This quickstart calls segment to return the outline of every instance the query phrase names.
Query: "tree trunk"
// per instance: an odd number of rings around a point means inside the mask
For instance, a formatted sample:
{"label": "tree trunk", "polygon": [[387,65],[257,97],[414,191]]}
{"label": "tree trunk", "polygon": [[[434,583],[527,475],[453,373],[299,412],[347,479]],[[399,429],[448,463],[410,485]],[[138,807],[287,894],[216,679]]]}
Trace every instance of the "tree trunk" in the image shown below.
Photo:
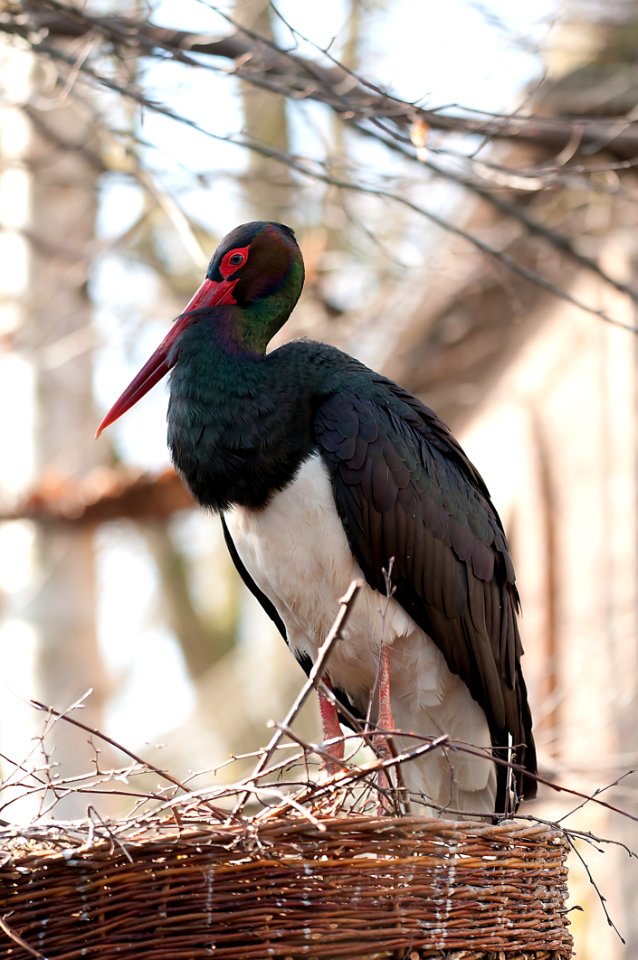
{"label": "tree trunk", "polygon": [[[245,199],[257,218],[286,222],[294,215],[294,185],[287,168],[278,161],[250,151],[246,176]],[[268,91],[258,89],[247,83],[241,83],[240,88],[246,130],[251,140],[285,152],[289,150],[289,133],[285,99]],[[265,0],[236,0],[235,18],[238,23],[264,37],[272,38],[273,34],[270,3]]]}
{"label": "tree trunk", "polygon": [[[101,167],[96,152],[96,124],[90,103],[68,93],[72,78],[65,70],[52,80],[28,51],[5,48],[2,54],[4,96],[16,106],[4,113],[0,133],[5,143],[0,212],[4,228],[0,240],[13,257],[0,257],[10,292],[3,306],[4,331],[11,350],[2,363],[13,372],[3,442],[2,485],[12,494],[44,477],[54,489],[60,477],[80,474],[96,463],[91,373],[91,313],[87,289]],[[97,641],[95,571],[92,534],[89,530],[47,529],[34,531],[30,561],[30,582],[8,592],[11,615],[4,628],[6,644],[21,632],[33,643],[32,656],[12,678],[22,694],[64,710],[92,687],[94,691],[82,711],[82,722],[101,727],[105,682]],[[95,751],[85,736],[61,721],[47,744],[52,770],[58,777],[89,770]],[[11,724],[11,707],[2,734],[3,749],[17,760],[28,752],[28,740],[42,725],[42,717]],[[66,817],[85,814],[86,800],[70,796],[56,807],[56,815]],[[1,534],[6,544],[16,533],[4,528]]]}

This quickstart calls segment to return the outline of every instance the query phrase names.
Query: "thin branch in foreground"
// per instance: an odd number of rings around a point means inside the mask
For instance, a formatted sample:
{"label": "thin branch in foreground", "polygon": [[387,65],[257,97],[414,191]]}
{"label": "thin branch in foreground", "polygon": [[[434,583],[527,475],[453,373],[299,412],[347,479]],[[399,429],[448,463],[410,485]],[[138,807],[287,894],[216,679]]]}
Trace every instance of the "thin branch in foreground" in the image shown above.
{"label": "thin branch in foreground", "polygon": [[595,799],[603,793],[611,789],[627,778],[635,773],[635,770],[628,770],[619,775],[615,780],[610,783],[598,788],[592,793],[591,797],[584,798],[581,802],[561,816],[556,822],[560,824],[584,807],[591,799]]}
{"label": "thin branch in foreground", "polygon": [[[311,782],[307,762],[314,756],[322,757],[323,745],[306,744],[291,727],[279,722],[276,736],[285,736],[301,748],[293,757],[275,758],[274,753],[291,746],[280,741],[260,753],[261,774],[207,793],[196,791],[168,796],[149,812],[122,820],[106,820],[90,808],[88,818],[81,822],[58,823],[37,821],[27,827],[5,824],[4,834],[8,840],[20,838],[65,852],[75,850],[93,850],[99,841],[119,850],[129,862],[137,862],[136,852],[145,841],[171,835],[177,823],[179,837],[188,845],[193,828],[230,829],[231,850],[249,833],[252,843],[259,845],[260,832],[282,817],[282,823],[293,824],[300,818],[321,834],[329,836],[331,818],[352,815],[370,819],[369,810],[377,797],[375,828],[383,830],[384,818],[380,815],[378,799],[388,797],[387,791],[379,786],[377,774],[436,750],[466,752],[475,756],[480,750],[461,742],[450,741],[444,736],[432,740],[399,731],[380,731],[384,735],[400,734],[419,743],[416,747],[404,749],[397,757],[379,758],[364,764],[352,763],[325,782]],[[599,898],[609,925],[622,941],[622,937],[611,918],[603,895],[584,856],[574,845],[578,839],[600,850],[602,844],[616,842],[565,827],[559,823],[523,815],[511,817],[510,821],[527,821],[556,829],[580,859]],[[210,818],[211,800],[222,798],[231,803],[239,794],[251,796],[263,809],[240,820],[212,827]],[[305,777],[301,781],[287,778],[276,783],[259,784],[254,781],[299,760],[305,763]],[[47,711],[47,727],[61,719],[71,721],[58,711]],[[113,773],[97,769],[94,785],[105,782]],[[14,932],[6,921],[12,915],[5,913],[1,928],[10,939]],[[425,819],[418,816],[401,818],[403,823],[408,824]],[[598,799],[599,789],[589,798],[590,802],[611,806]],[[349,607],[342,603],[341,628]],[[294,704],[287,714],[294,721],[297,711]],[[619,843],[631,858],[636,855],[625,844]],[[309,692],[314,683],[308,680],[304,688]],[[139,772],[134,763],[126,771]],[[445,814],[454,815],[455,811],[446,807]],[[339,633],[335,625],[333,645]],[[146,800],[158,799],[149,793]],[[130,750],[124,750],[129,756],[136,757]],[[624,816],[632,816],[626,811],[619,810]],[[173,779],[160,772],[172,784]],[[558,787],[576,795],[576,791]],[[43,959],[37,951],[31,955]]]}
{"label": "thin branch in foreground", "polygon": [[[186,793],[190,793],[188,787],[180,780],[167,771],[161,769],[150,763],[109,736],[82,722],[34,699],[27,701],[38,710],[62,720],[74,726],[107,743],[147,769]],[[218,820],[227,820],[228,812],[216,807],[207,801],[203,801]]]}
{"label": "thin branch in foreground", "polygon": [[[445,734],[430,740],[413,749],[406,750],[389,757],[377,757],[368,764],[348,768],[333,775],[322,784],[311,784],[303,791],[295,796],[296,803],[304,803],[310,801],[315,804],[323,798],[350,787],[361,781],[365,781],[382,771],[386,772],[393,769],[399,769],[402,764],[448,746],[450,742],[448,735]],[[257,815],[256,819],[263,819],[284,812],[290,805],[290,797],[276,810],[269,809]],[[280,722],[277,728],[303,747],[308,747],[289,727]],[[384,731],[384,734],[401,733],[401,731]],[[376,792],[385,792],[375,784]]]}
{"label": "thin branch in foreground", "polygon": [[[350,614],[355,597],[362,585],[361,581],[355,579],[349,586],[346,592],[339,600],[340,608],[329,632],[319,650],[315,661],[306,682],[291,707],[281,726],[290,727],[309,695],[311,691],[323,674],[331,651],[336,642],[340,639],[341,631],[345,625]],[[266,747],[248,782],[257,779],[269,762],[283,735],[283,730],[278,729]],[[249,795],[247,790],[239,799],[233,811],[233,815],[239,815]]]}
{"label": "thin branch in foreground", "polygon": [[594,879],[591,869],[587,862],[578,849],[573,838],[570,836],[569,832],[565,832],[564,834],[570,847],[581,863],[585,871],[590,882],[594,889],[608,924],[614,931],[624,946],[626,942],[610,915],[607,906],[607,898],[605,897]]}
{"label": "thin branch in foreground", "polygon": [[[95,822],[93,818],[96,818],[112,841],[113,845],[120,849],[122,853],[129,862],[133,864],[133,858],[124,844],[111,830],[107,822],[101,816],[97,810],[92,805],[88,808],[87,813],[92,826]],[[93,841],[93,834],[91,831],[90,841],[91,845]]]}
{"label": "thin branch in foreground", "polygon": [[45,956],[30,945],[11,928],[5,917],[0,917],[0,928],[10,940],[24,950],[31,956],[40,960],[48,960]]}

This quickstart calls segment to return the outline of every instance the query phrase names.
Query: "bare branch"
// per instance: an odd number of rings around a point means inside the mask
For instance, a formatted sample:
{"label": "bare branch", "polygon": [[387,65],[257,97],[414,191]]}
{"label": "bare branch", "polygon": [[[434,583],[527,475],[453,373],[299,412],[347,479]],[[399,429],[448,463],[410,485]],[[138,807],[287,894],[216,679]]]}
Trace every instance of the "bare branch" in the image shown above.
{"label": "bare branch", "polygon": [[[185,125],[212,139],[231,143],[275,160],[303,176],[346,190],[393,201],[402,205],[450,233],[460,237],[482,252],[487,254],[524,279],[539,286],[552,295],[614,326],[636,332],[636,326],[613,317],[605,311],[587,304],[534,270],[520,263],[509,253],[495,248],[475,235],[416,203],[402,194],[380,186],[351,180],[334,174],[324,166],[256,142],[244,136],[230,137],[217,134],[173,110],[150,99],[129,85],[124,85],[98,71],[84,60],[80,68],[82,74],[151,110]],[[555,232],[535,222],[532,218],[513,206],[497,200],[487,191],[439,167],[431,166],[436,173],[475,191],[504,212],[518,220],[529,230],[564,252],[579,264],[594,272],[617,289],[637,301],[638,291],[630,285],[614,279],[604,272],[596,262],[576,251],[572,243]],[[366,120],[391,116],[395,125],[397,112],[405,123],[415,121],[415,107],[385,95],[392,103],[392,111],[381,112],[369,109],[370,91],[366,90],[366,110],[357,106],[357,99],[349,83],[348,102],[351,108],[343,119],[356,126],[359,131],[374,135],[363,125]],[[273,70],[263,58],[263,46],[270,53],[274,51],[285,58],[286,63],[292,58],[295,62],[299,59],[284,51],[280,51],[269,42],[259,37],[259,51],[245,46],[243,57],[235,70],[238,77],[255,83],[255,76],[250,70],[259,72],[260,84]],[[71,65],[77,62],[69,54],[44,40],[40,34],[30,38],[34,50]],[[309,90],[304,79],[305,86],[298,92],[303,99],[319,99],[331,106],[343,117],[343,94],[333,94],[321,97],[314,88]],[[147,44],[152,43],[146,25],[128,21],[129,33],[117,22],[114,40],[125,34],[129,43],[132,37],[139,39],[136,29]],[[286,82],[273,86],[266,82],[267,88],[288,96],[295,96],[295,78],[286,74]],[[113,18],[89,18],[85,15],[76,15],[105,31]],[[381,140],[387,147],[395,136],[403,143],[409,142],[408,135],[384,128],[389,136]],[[219,41],[214,41],[214,45],[230,43],[235,50],[234,44],[241,41],[242,34]],[[301,65],[305,72],[325,69],[303,61]],[[50,0],[41,1],[58,9],[66,9],[64,5]],[[329,76],[332,86],[336,84],[335,68],[330,68]],[[480,131],[478,127],[471,131],[490,135],[488,130]],[[425,111],[424,119],[432,126],[430,116]],[[186,36],[181,36],[179,42],[186,45]],[[403,115],[397,108],[401,102],[404,108]],[[342,71],[341,78],[350,76],[347,71]],[[191,34],[188,43],[196,43]],[[340,103],[334,103],[335,95]],[[258,41],[249,38],[251,43]]]}
{"label": "bare branch", "polygon": [[614,931],[622,943],[625,944],[625,940],[610,916],[607,906],[607,899],[602,893],[593,876],[593,874],[587,862],[577,847],[574,839],[567,831],[566,836],[571,848],[581,863],[594,890],[601,906],[608,924]]}
{"label": "bare branch", "polygon": [[7,14],[0,22],[0,30],[29,39],[39,32],[58,39],[82,37],[91,31],[97,31],[114,44],[149,53],[162,50],[185,62],[202,64],[188,55],[200,54],[234,61],[236,76],[289,96],[315,100],[326,104],[338,112],[345,111],[360,119],[383,119],[391,121],[398,131],[406,131],[416,118],[423,120],[431,129],[501,140],[532,143],[559,153],[577,137],[581,149],[589,154],[604,149],[624,159],[638,155],[638,128],[626,117],[598,118],[576,118],[491,113],[453,104],[429,110],[398,98],[331,59],[334,65],[327,67],[286,50],[245,28],[239,26],[215,4],[209,4],[210,10],[232,25],[238,31],[231,36],[217,37],[161,27],[134,17],[94,16],[59,0],[32,0],[25,15]]}
{"label": "bare branch", "polygon": [[[311,692],[323,675],[331,651],[336,642],[340,639],[341,632],[347,621],[357,594],[363,584],[356,580],[351,583],[346,592],[339,600],[340,608],[331,628],[319,650],[306,682],[288,712],[282,724],[286,728],[290,727]],[[267,766],[283,735],[283,729],[277,729],[247,782],[257,779]],[[248,797],[248,793],[243,793],[233,811],[234,816],[240,812]]]}
{"label": "bare branch", "polygon": [[163,520],[180,510],[189,509],[194,505],[190,495],[172,468],[156,473],[104,468],[97,468],[81,479],[56,475],[44,475],[37,486],[31,490],[14,506],[0,511],[0,522],[21,519],[29,519],[43,524],[60,525],[93,525],[127,517],[136,520]]}
{"label": "bare branch", "polygon": [[[188,787],[180,780],[167,771],[162,770],[145,760],[107,735],[83,723],[77,719],[42,703],[33,699],[28,701],[36,709],[60,719],[90,734],[96,738],[102,740],[123,753],[147,769],[186,793],[190,793]],[[226,820],[228,816],[226,812],[206,802],[212,813],[220,820]]]}
{"label": "bare branch", "polygon": [[0,927],[10,940],[26,951],[29,955],[40,960],[48,960],[45,956],[31,946],[10,927],[5,917],[0,917]]}

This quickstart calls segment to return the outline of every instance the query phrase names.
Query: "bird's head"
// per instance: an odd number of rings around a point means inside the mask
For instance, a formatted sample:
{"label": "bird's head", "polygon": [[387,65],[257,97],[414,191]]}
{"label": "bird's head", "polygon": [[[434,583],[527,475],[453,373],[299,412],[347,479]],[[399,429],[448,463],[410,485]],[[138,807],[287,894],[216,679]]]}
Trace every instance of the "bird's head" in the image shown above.
{"label": "bird's head", "polygon": [[304,279],[303,259],[293,232],[289,227],[279,223],[256,221],[238,226],[222,240],[210,262],[205,279],[158,347],[100,423],[96,436],[128,410],[158,382],[179,359],[179,340],[186,330],[204,317],[214,316],[215,308],[232,306],[233,335],[243,348],[258,353],[264,352],[270,340],[288,318],[300,295]]}

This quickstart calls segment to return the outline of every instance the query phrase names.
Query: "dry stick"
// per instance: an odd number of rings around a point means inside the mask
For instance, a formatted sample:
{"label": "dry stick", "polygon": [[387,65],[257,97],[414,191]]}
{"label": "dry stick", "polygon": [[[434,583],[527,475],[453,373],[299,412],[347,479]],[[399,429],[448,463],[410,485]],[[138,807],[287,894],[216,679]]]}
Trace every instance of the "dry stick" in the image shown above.
{"label": "dry stick", "polygon": [[[296,803],[303,803],[310,799],[316,800],[326,793],[330,793],[333,789],[348,786],[381,770],[387,771],[393,768],[397,768],[404,763],[449,745],[449,738],[447,734],[443,734],[431,741],[412,750],[407,750],[395,756],[383,759],[379,758],[369,764],[338,774],[319,787],[313,785],[295,796]],[[283,725],[277,725],[282,732],[301,743],[291,730],[283,728]],[[275,811],[279,814],[291,803],[288,799]],[[264,818],[272,814],[272,808],[259,815],[256,819]]]}
{"label": "dry stick", "polygon": [[603,895],[594,878],[591,870],[588,864],[576,846],[574,840],[568,833],[563,833],[570,847],[581,863],[586,873],[590,883],[593,887],[597,896],[608,924],[616,934],[624,946],[626,942],[610,916],[607,906],[607,898]]}
{"label": "dry stick", "polygon": [[[497,766],[511,766],[515,773],[526,774],[531,777],[538,783],[558,793],[564,793],[586,802],[591,802],[612,812],[638,823],[638,815],[606,801],[599,799],[599,794],[603,791],[598,789],[591,795],[555,782],[538,774],[530,774],[524,765],[493,755],[490,760]],[[476,747],[462,741],[449,740],[448,747],[450,751],[465,753],[482,758],[488,757],[487,748]],[[423,740],[422,735],[407,731],[401,731],[402,737]],[[628,774],[635,773],[631,769]]]}
{"label": "dry stick", "polygon": [[[191,66],[202,66],[185,49],[235,60],[235,73],[247,82],[285,96],[290,94],[290,84],[299,83],[299,73],[285,74],[286,91],[281,83],[267,80],[280,61],[290,62],[293,70],[303,69],[317,84],[303,91],[303,95],[325,104],[361,133],[379,139],[386,146],[399,151],[408,159],[414,161],[415,155],[400,145],[409,140],[400,131],[415,116],[427,117],[429,126],[436,127],[438,118],[444,129],[459,129],[465,132],[480,132],[482,128],[469,118],[453,117],[433,111],[425,111],[415,102],[402,101],[339,63],[327,50],[320,50],[344,74],[352,79],[356,85],[345,94],[339,93],[339,85],[332,82],[332,74],[319,64],[297,56],[241,25],[217,8],[212,8],[238,31],[237,35],[213,41],[185,32],[164,30],[153,25],[120,18],[91,17],[55,0],[48,0],[51,6],[86,28],[96,30],[117,44],[138,43],[151,53],[158,47],[169,52],[173,58]],[[428,161],[426,166],[439,175],[461,184],[521,223],[532,233],[540,234],[547,242],[564,251],[580,265],[595,272],[606,282],[635,299],[638,293],[634,287],[610,276],[593,260],[576,251],[569,239],[533,221],[524,210],[498,197],[480,185]],[[549,122],[554,118],[503,116],[489,114],[492,127],[485,137],[525,137],[525,127],[519,130],[518,124]],[[251,43],[266,49],[278,59],[264,64],[261,76],[244,68],[254,52]],[[64,28],[56,24],[47,26],[54,36],[64,35]],[[582,124],[574,126],[570,142],[576,133],[580,143],[584,134]],[[381,139],[376,131],[362,126],[368,121],[385,135]],[[83,62],[75,62],[74,67],[79,72],[89,67]],[[361,101],[361,97],[372,94],[373,102]],[[293,34],[309,40],[287,24]],[[396,130],[385,125],[387,119],[396,125]],[[566,123],[561,117],[559,129],[564,129]],[[286,23],[280,13],[273,7],[278,16]],[[600,134],[593,141],[599,145]],[[623,165],[638,163],[633,159]],[[376,102],[382,106],[370,109]]]}
{"label": "dry stick", "polygon": [[[133,858],[124,845],[111,829],[106,821],[101,816],[95,807],[91,805],[87,811],[87,817],[91,826],[91,834],[93,833],[95,825],[94,817],[98,820],[108,836],[113,846],[117,846],[125,857],[130,863],[134,862]],[[92,838],[90,842],[92,845]]]}
{"label": "dry stick", "polygon": [[[2,787],[3,789],[11,785],[17,787],[22,785],[22,781],[11,782],[12,777],[20,772],[30,777],[43,787],[48,786],[48,782],[40,775],[41,771],[49,770],[49,767],[29,769],[24,762],[11,759],[7,754],[0,752],[0,760],[4,761],[7,766],[11,768],[11,773],[2,779]],[[34,752],[31,749],[29,753]]]}
{"label": "dry stick", "polygon": [[[166,810],[173,812],[177,809],[181,810],[183,805],[187,805],[185,812],[187,813],[192,809],[196,809],[200,802],[210,802],[219,798],[226,798],[233,794],[239,794],[252,780],[255,775],[250,775],[232,784],[226,785],[211,792],[209,787],[204,787],[190,791],[187,795],[169,798],[162,798],[162,803],[155,808],[156,814]],[[262,772],[262,776],[274,774],[287,767],[300,761],[304,758],[304,750],[295,753],[274,764]],[[242,760],[247,757],[262,756],[262,750],[257,750],[241,756]]]}
{"label": "dry stick", "polygon": [[[141,801],[156,800],[164,800],[161,794],[138,790],[106,789],[105,785],[121,779],[128,784],[128,779],[138,774],[148,772],[148,766],[132,763],[127,768],[113,769],[105,772],[78,774],[55,779],[54,799],[49,809],[62,798],[71,794],[106,795],[135,798]],[[22,786],[24,794],[10,798],[5,803],[0,804],[0,813],[23,797],[36,795],[39,791],[43,793],[52,789],[52,781],[37,777],[35,771],[26,771],[36,780],[36,784],[27,784],[20,781],[12,783],[10,777],[2,781],[0,788],[4,789],[9,784],[15,789]],[[40,817],[48,812],[42,807]]]}
{"label": "dry stick", "polygon": [[[86,724],[36,700],[32,699],[27,701],[37,709],[50,714],[69,723],[102,740],[125,754],[146,769],[168,781],[182,790],[187,794],[191,792],[185,784],[168,772],[157,767],[142,758],[107,735],[93,728]],[[228,816],[227,812],[215,806],[205,799],[203,802],[219,820],[226,820]]]}
{"label": "dry stick", "polygon": [[[326,67],[318,61],[305,58],[237,22],[215,5],[206,4],[235,29],[235,34],[217,38],[185,31],[167,29],[132,17],[92,16],[59,0],[47,0],[47,5],[58,11],[57,17],[43,15],[43,11],[33,11],[33,25],[39,34],[42,26],[53,38],[78,37],[95,32],[107,41],[156,56],[158,48],[183,64],[222,73],[222,69],[194,57],[192,53],[234,60],[234,66],[228,70],[250,83],[284,96],[308,97],[328,106],[348,122],[359,119],[373,122],[395,139],[407,142],[409,137],[401,132],[416,118],[422,118],[434,129],[438,124],[445,130],[465,133],[484,133],[484,139],[522,137],[537,143],[539,139],[538,123],[548,123],[564,133],[563,141],[548,144],[556,150],[564,140],[559,157],[569,148],[571,158],[574,144],[591,148],[587,138],[587,126],[600,127],[606,120],[599,118],[568,119],[534,115],[519,116],[520,109],[506,115],[474,110],[454,104],[455,109],[465,111],[453,116],[439,108],[427,111],[421,106],[420,99],[406,101],[354,71],[292,26],[272,2],[272,9],[287,27],[295,39],[299,37],[328,59],[333,66]],[[592,166],[571,167],[572,172],[588,173],[630,168],[638,163],[636,159]],[[29,37],[31,24],[14,24],[2,23],[2,31]],[[516,172],[500,165],[483,160],[481,166],[509,174]],[[599,148],[603,139],[608,142],[612,135],[595,132],[594,145]],[[567,161],[563,161],[538,173],[561,171]],[[525,127],[519,129],[521,123],[534,125],[533,136],[525,137]],[[607,122],[617,131],[619,118],[608,118]],[[624,131],[631,131],[629,122],[619,119]],[[84,59],[76,62],[75,73],[82,69]],[[395,130],[383,125],[384,120],[395,123]],[[483,130],[485,122],[485,117],[491,128]]]}
{"label": "dry stick", "polygon": [[578,805],[567,812],[555,821],[557,825],[562,824],[567,818],[572,816],[586,805],[591,800],[596,798],[604,792],[614,788],[623,780],[635,773],[635,770],[628,770],[621,774],[613,781],[601,787],[596,788],[591,795],[581,800]]}
{"label": "dry stick", "polygon": [[32,947],[9,926],[4,917],[0,917],[0,929],[5,933],[8,938],[23,949],[31,956],[37,958],[37,960],[48,960],[45,956]]}
{"label": "dry stick", "polygon": [[[375,683],[375,689],[378,702],[378,721],[381,717],[382,711],[382,690],[384,690],[384,699],[388,700],[387,707],[392,717],[392,710],[389,691],[390,680],[389,673],[389,661],[384,656],[384,648],[386,644],[385,633],[385,627],[390,601],[394,596],[396,589],[392,583],[392,576],[395,560],[395,556],[390,556],[387,568],[382,568],[385,585],[385,602],[381,611],[382,629],[382,642]],[[403,776],[402,766],[398,765],[395,770],[396,780],[396,785],[389,784],[392,791],[392,798],[397,812],[410,813],[411,809],[409,794]],[[389,756],[397,757],[397,750],[394,740],[390,735],[385,738]],[[382,671],[387,675],[382,685],[381,678]],[[375,750],[378,756],[382,754]],[[379,742],[377,738],[372,742]]]}
{"label": "dry stick", "polygon": [[256,793],[265,796],[273,796],[279,799],[280,803],[275,807],[268,806],[267,811],[272,809],[279,810],[286,807],[290,807],[296,811],[321,833],[327,832],[327,826],[315,817],[313,813],[296,800],[295,796],[289,794],[285,794],[281,789],[267,788],[254,788]]}
{"label": "dry stick", "polygon": [[[329,632],[320,648],[307,680],[284,719],[278,728],[265,749],[251,776],[246,781],[250,783],[257,779],[269,762],[280,741],[284,735],[284,728],[290,727],[309,695],[323,673],[332,648],[338,639],[351,611],[354,599],[362,584],[361,580],[352,580],[345,594],[339,600],[340,608]],[[250,790],[246,790],[242,794],[232,812],[233,817],[240,814],[250,794]]]}
{"label": "dry stick", "polygon": [[[305,177],[346,190],[393,201],[406,207],[455,236],[462,238],[483,253],[490,256],[521,277],[547,291],[552,295],[609,324],[638,334],[638,327],[610,315],[603,310],[589,305],[532,269],[521,264],[511,255],[481,240],[477,236],[401,195],[385,189],[351,181],[322,171],[321,164],[312,164],[305,158],[292,155],[249,139],[217,134],[186,117],[101,74],[87,63],[82,63],[80,72],[105,87],[141,105],[154,112],[167,117],[216,141],[226,142],[276,160]],[[72,57],[41,39],[33,40],[26,38],[35,53],[41,52],[56,60],[75,66],[77,58]],[[615,287],[619,286],[606,277]]]}
{"label": "dry stick", "polygon": [[[593,149],[611,141],[623,150],[635,150],[637,138],[635,127],[626,117],[592,117],[576,118],[507,114],[464,107],[455,103],[432,109],[424,109],[418,100],[405,101],[353,71],[330,54],[328,49],[313,44],[335,67],[326,67],[318,61],[299,56],[232,19],[216,4],[205,4],[234,27],[237,33],[221,37],[189,31],[165,28],[133,17],[92,16],[62,0],[47,0],[46,6],[58,13],[45,19],[46,11],[30,11],[31,21],[13,17],[0,24],[2,32],[20,36],[28,42],[35,35],[37,42],[43,34],[54,39],[77,38],[93,32],[117,44],[137,50],[143,48],[150,56],[159,49],[190,66],[212,69],[194,54],[233,60],[232,71],[250,83],[280,92],[283,85],[295,97],[310,97],[337,110],[357,112],[366,117],[383,117],[407,127],[415,117],[424,119],[431,128],[448,132],[541,144],[555,150],[564,150],[577,135],[583,147]],[[256,59],[264,71],[256,76],[243,68]],[[276,13],[296,36],[312,43],[288,23],[275,7]],[[342,94],[344,80],[351,80],[352,84],[346,95]],[[270,56],[268,60],[258,57],[266,51]],[[450,114],[450,107],[465,113]]]}

